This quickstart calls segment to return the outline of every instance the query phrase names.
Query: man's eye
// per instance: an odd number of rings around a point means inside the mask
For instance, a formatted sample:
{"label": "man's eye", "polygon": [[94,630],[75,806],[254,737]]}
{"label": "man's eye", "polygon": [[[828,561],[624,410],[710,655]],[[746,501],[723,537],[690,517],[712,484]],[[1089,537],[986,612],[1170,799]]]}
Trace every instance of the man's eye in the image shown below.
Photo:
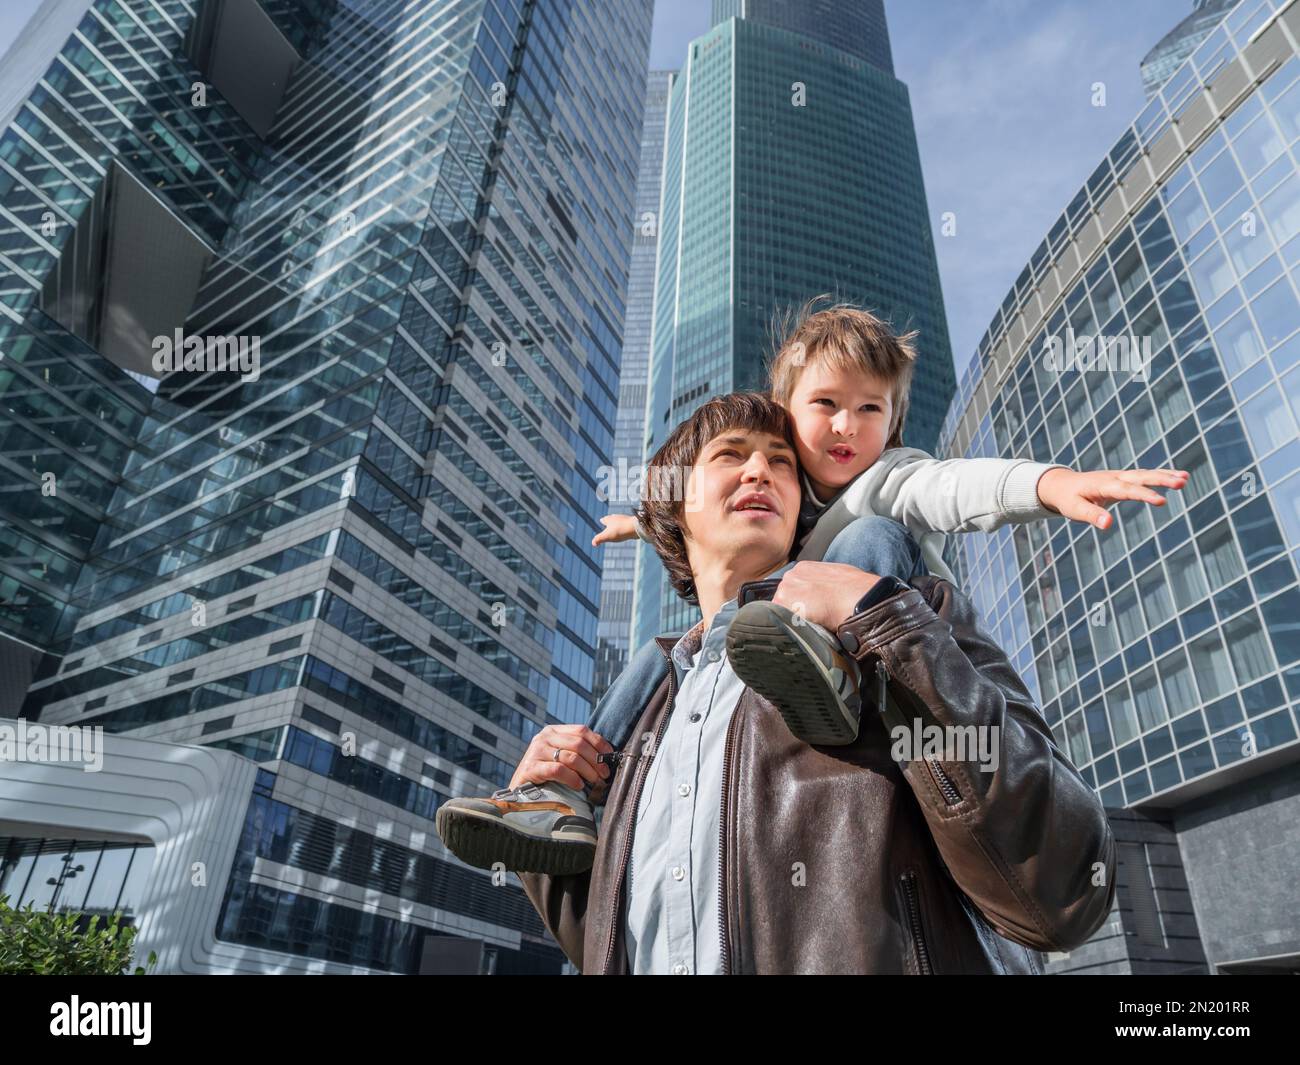
{"label": "man's eye", "polygon": [[793,467],[793,462],[789,456],[782,455],[778,455],[773,457],[772,461],[782,463]]}

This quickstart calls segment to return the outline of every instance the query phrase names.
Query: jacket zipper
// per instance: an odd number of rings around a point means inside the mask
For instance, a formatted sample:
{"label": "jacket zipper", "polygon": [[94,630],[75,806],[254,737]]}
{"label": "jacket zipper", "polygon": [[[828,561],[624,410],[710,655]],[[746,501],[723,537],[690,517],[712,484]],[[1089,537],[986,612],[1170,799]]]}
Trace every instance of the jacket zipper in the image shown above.
{"label": "jacket zipper", "polygon": [[636,813],[650,765],[657,752],[670,715],[672,711],[676,692],[676,674],[670,661],[668,673],[669,689],[664,713],[655,737],[653,748],[646,757],[638,759],[641,763],[633,797],[627,835],[620,857],[620,862],[615,884],[609,937],[602,974],[608,975],[612,965],[619,922],[619,908],[636,825]]}
{"label": "jacket zipper", "polygon": [[724,747],[719,839],[719,925],[722,973],[729,976],[731,969],[728,912],[728,890],[726,855],[726,838],[731,760],[735,736],[743,702],[743,698],[737,702],[729,723]]}
{"label": "jacket zipper", "polygon": [[[933,779],[948,805],[958,805],[963,800],[959,791],[938,760],[927,758],[926,763]],[[883,661],[878,658],[875,664],[875,671],[877,683],[877,705],[882,716],[886,713],[887,687],[890,675]]]}
{"label": "jacket zipper", "polygon": [[916,874],[910,871],[901,875],[900,879],[907,907],[909,924],[919,969],[922,975],[933,975],[928,948],[925,942],[917,895]]}
{"label": "jacket zipper", "polygon": [[929,759],[927,763],[938,787],[948,805],[958,805],[962,800],[960,794],[946,772],[937,760]]}

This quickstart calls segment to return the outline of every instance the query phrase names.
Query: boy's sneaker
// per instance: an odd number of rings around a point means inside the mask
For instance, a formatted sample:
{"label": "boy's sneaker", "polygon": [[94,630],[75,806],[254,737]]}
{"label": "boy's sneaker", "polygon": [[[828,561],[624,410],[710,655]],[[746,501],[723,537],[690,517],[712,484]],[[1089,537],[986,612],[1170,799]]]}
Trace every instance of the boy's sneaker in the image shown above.
{"label": "boy's sneaker", "polygon": [[825,627],[801,619],[790,610],[769,601],[752,601],[739,609],[729,626],[726,639],[728,658],[737,677],[776,707],[795,736],[811,745],[846,745],[857,739],[861,709],[858,691],[859,672],[856,662],[843,651],[834,635]]}
{"label": "boy's sneaker", "polygon": [[467,797],[448,800],[436,812],[435,825],[442,842],[453,854],[471,866],[490,870],[499,861],[507,871],[540,873],[556,876],[581,873],[592,868],[597,837],[596,826],[591,806],[583,794],[557,783],[534,784],[525,783],[514,789],[502,788],[485,798]]}

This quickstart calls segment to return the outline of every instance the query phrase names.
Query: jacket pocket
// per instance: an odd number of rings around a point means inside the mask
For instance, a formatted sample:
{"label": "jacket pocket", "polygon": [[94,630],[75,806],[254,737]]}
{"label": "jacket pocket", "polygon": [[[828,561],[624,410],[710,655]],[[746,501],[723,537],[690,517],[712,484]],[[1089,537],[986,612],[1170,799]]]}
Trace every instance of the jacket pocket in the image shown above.
{"label": "jacket pocket", "polygon": [[908,870],[899,875],[897,888],[905,947],[903,962],[905,970],[913,974],[934,975],[929,943],[927,939],[922,912],[919,879],[913,870]]}

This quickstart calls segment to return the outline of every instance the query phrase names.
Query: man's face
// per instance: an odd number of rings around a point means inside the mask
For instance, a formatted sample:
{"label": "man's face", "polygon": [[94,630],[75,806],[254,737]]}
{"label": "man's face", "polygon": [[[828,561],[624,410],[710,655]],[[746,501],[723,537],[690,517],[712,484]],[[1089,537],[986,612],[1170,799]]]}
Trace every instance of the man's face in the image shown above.
{"label": "man's face", "polygon": [[793,543],[800,503],[800,488],[795,453],[784,439],[767,433],[741,429],[725,430],[704,446],[690,472],[682,521],[690,564],[695,571],[716,565],[733,564],[740,558],[756,579],[786,562]]}
{"label": "man's face", "polygon": [[820,360],[804,369],[790,398],[789,413],[792,419],[800,463],[821,498],[826,499],[876,462],[883,451],[888,438],[893,413],[891,391],[885,382],[864,373],[830,369]]}

